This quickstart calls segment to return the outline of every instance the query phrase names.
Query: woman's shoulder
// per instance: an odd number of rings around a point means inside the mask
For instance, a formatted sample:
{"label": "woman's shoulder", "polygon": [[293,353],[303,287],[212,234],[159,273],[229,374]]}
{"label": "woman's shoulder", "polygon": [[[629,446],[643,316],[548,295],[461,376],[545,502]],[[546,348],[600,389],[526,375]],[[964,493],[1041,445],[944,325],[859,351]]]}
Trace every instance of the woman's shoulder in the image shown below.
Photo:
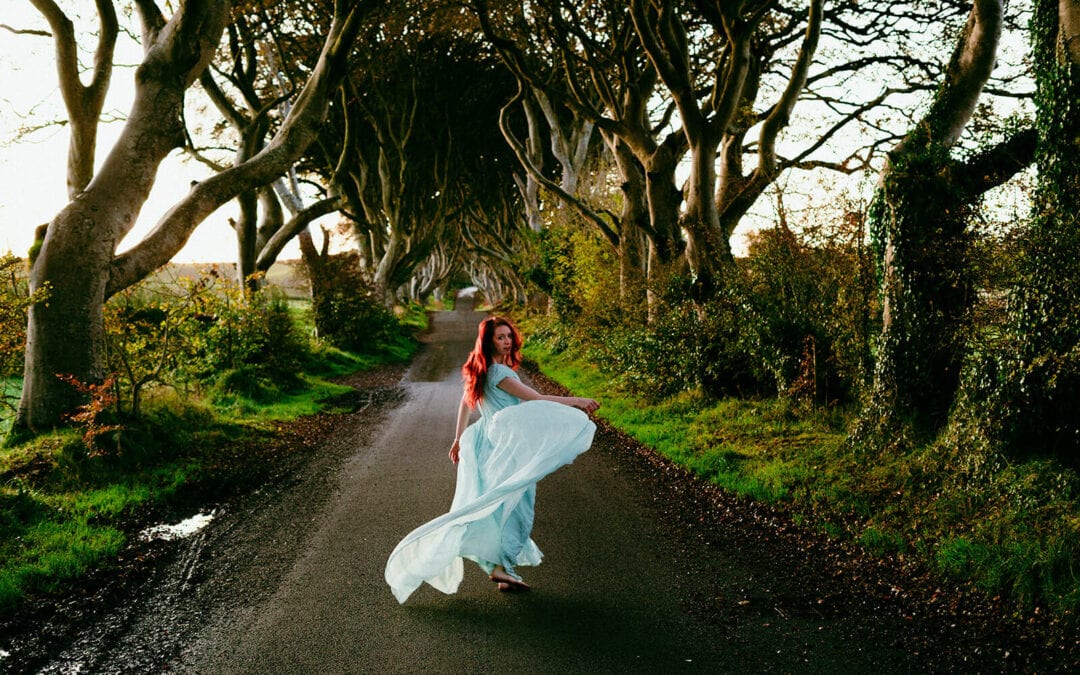
{"label": "woman's shoulder", "polygon": [[493,385],[499,384],[497,383],[507,377],[512,377],[519,380],[517,373],[507,365],[499,363],[492,363],[488,370],[488,382]]}

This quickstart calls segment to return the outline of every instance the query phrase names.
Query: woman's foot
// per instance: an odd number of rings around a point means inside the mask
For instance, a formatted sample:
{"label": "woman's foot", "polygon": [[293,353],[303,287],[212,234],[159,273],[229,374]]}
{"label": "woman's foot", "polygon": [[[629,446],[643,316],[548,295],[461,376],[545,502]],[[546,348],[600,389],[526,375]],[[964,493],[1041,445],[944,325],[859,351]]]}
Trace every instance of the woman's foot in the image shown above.
{"label": "woman's foot", "polygon": [[498,590],[504,592],[520,592],[530,590],[530,586],[520,579],[507,572],[501,567],[496,567],[489,577],[492,581],[496,583]]}

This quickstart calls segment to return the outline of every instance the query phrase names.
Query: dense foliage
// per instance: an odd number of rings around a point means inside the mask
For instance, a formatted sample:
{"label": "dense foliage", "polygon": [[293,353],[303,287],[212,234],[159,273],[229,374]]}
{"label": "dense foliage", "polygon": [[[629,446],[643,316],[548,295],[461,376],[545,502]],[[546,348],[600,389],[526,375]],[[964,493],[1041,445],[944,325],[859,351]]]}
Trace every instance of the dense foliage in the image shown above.
{"label": "dense foliage", "polygon": [[18,398],[18,385],[21,381],[27,322],[27,309],[32,303],[45,300],[48,295],[48,287],[43,287],[32,293],[28,289],[24,261],[10,254],[0,256],[0,433],[5,432],[14,413]]}
{"label": "dense foliage", "polygon": [[320,278],[311,282],[322,284],[322,291],[313,294],[312,315],[318,336],[341,349],[364,353],[376,344],[388,344],[401,334],[401,327],[392,312],[386,308],[382,298],[372,289],[362,273],[355,252],[326,259]]}
{"label": "dense foliage", "polygon": [[557,352],[572,344],[588,349],[591,359],[620,386],[658,400],[698,386],[711,395],[781,395],[815,403],[849,403],[857,399],[869,376],[871,337],[877,324],[877,297],[869,250],[862,244],[860,217],[849,213],[829,227],[816,227],[801,236],[789,229],[758,232],[721,292],[702,304],[687,298],[688,279],[675,275],[658,291],[654,319],[647,322],[621,307],[618,266],[607,243],[595,232],[568,227],[545,230],[535,277],[543,280],[550,290],[556,322],[545,325],[536,336]]}
{"label": "dense foliage", "polygon": [[1080,466],[1080,266],[1080,122],[1080,64],[1075,51],[1063,48],[1064,14],[1059,14],[1058,2],[1037,2],[1031,32],[1037,93],[1039,147],[1037,157],[1039,175],[1030,227],[1022,239],[1018,283],[1010,301],[1010,340],[997,362],[1001,389],[992,402],[1002,423],[1002,433],[1014,452],[1022,456],[1048,454],[1062,458],[1074,466]]}
{"label": "dense foliage", "polygon": [[296,328],[284,298],[269,291],[249,294],[213,271],[202,277],[178,280],[177,286],[138,285],[116,296],[108,303],[106,312],[107,360],[110,372],[115,373],[121,406],[135,417],[139,415],[142,389],[148,385],[215,388],[221,393],[241,394],[253,400],[271,400],[279,390],[296,389],[302,360],[311,347]]}

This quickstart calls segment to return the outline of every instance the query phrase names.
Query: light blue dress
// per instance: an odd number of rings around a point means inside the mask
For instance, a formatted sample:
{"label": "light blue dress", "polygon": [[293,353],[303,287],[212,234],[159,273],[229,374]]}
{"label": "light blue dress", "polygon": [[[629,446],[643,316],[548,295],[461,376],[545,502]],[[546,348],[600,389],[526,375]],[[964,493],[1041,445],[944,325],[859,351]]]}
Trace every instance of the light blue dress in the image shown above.
{"label": "light blue dress", "polygon": [[424,582],[445,593],[455,593],[463,577],[463,559],[473,560],[489,575],[496,565],[502,565],[510,575],[517,576],[513,568],[519,565],[538,565],[543,555],[530,536],[533,523],[536,481],[570,462],[590,447],[596,427],[583,411],[547,400],[523,402],[497,387],[505,377],[519,378],[513,370],[503,364],[492,364],[487,373],[478,421],[468,427],[461,437],[455,496],[449,512],[415,529],[397,545],[386,564],[385,579],[401,604]]}

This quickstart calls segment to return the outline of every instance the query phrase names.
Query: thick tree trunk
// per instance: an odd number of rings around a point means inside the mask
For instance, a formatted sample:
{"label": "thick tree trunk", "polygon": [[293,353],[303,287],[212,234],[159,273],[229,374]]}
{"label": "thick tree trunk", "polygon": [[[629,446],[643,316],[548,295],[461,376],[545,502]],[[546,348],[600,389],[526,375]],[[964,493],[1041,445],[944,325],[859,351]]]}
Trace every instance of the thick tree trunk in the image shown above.
{"label": "thick tree trunk", "polygon": [[976,0],[943,82],[928,114],[890,154],[871,213],[871,231],[876,244],[882,282],[883,325],[877,348],[877,359],[870,405],[864,412],[856,438],[874,445],[905,441],[905,431],[935,431],[945,420],[957,388],[966,326],[974,291],[969,280],[968,206],[976,196],[965,190],[955,176],[950,150],[972,115],[982,88],[993,70],[1003,11],[1001,0]]}
{"label": "thick tree trunk", "polygon": [[877,405],[873,414],[889,425],[894,417],[913,422],[918,428],[935,429],[944,421],[959,382],[964,336],[974,292],[969,275],[970,237],[966,228],[970,210],[961,200],[956,188],[942,179],[942,157],[924,154],[900,164],[893,163],[871,212],[872,223],[876,223],[882,279],[883,327],[878,343],[873,395]]}
{"label": "thick tree trunk", "polygon": [[100,382],[103,378],[103,310],[110,268],[117,244],[132,226],[153,185],[158,164],[182,141],[181,111],[184,91],[193,78],[189,75],[206,66],[228,14],[227,6],[201,9],[202,33],[187,37],[193,49],[180,63],[166,63],[163,52],[151,52],[136,73],[136,97],[123,132],[99,171],[84,191],[58,214],[49,227],[31,273],[31,289],[48,288],[49,300],[30,307],[23,390],[15,426],[32,430],[51,427],[61,422],[64,414],[74,408],[78,393],[56,375],[71,375],[83,382]]}
{"label": "thick tree trunk", "polygon": [[679,215],[682,202],[682,195],[675,181],[676,168],[682,155],[681,150],[673,150],[666,143],[647,155],[637,154],[639,160],[645,168],[645,191],[649,217],[649,235],[658,261],[665,266],[669,265],[682,255],[685,247],[679,225]]}
{"label": "thick tree trunk", "polygon": [[[531,172],[525,171],[524,176],[515,173],[514,177],[523,199],[529,228],[535,232],[541,231],[543,224],[540,211],[539,192],[540,184]],[[543,166],[543,148],[541,142],[540,113],[537,109],[537,105],[531,97],[525,96],[522,100],[522,105],[525,112],[529,133],[525,145],[529,159],[537,166]]]}
{"label": "thick tree trunk", "polygon": [[62,422],[76,401],[72,388],[57,379],[56,374],[68,374],[86,383],[102,380],[102,307],[109,295],[131,285],[171,259],[198,224],[221,205],[247,190],[270,182],[285,171],[314,138],[325,115],[328,94],[338,86],[359,20],[375,3],[348,8],[344,0],[337,0],[335,20],[321,56],[292,113],[266,149],[244,165],[232,168],[194,186],[188,196],[175,206],[140,244],[116,257],[116,245],[130,231],[153,185],[160,162],[174,148],[183,144],[182,112],[184,93],[206,67],[215,51],[229,16],[229,2],[184,2],[167,23],[152,3],[141,3],[145,57],[135,74],[135,100],[119,139],[86,189],[60,212],[49,227],[31,272],[32,289],[49,288],[49,300],[31,307],[22,394],[15,428],[35,430],[50,428]]}

